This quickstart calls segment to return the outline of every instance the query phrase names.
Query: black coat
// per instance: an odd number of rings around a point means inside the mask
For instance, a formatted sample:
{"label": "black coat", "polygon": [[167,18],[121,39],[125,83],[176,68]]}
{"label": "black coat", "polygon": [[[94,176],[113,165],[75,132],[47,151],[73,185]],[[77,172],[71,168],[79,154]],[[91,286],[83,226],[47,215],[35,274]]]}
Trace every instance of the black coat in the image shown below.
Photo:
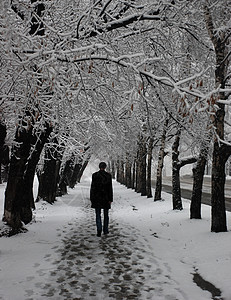
{"label": "black coat", "polygon": [[113,202],[112,178],[110,174],[103,170],[101,170],[92,174],[92,180],[90,192],[91,207],[94,208],[105,208],[110,209],[111,207],[110,202]]}

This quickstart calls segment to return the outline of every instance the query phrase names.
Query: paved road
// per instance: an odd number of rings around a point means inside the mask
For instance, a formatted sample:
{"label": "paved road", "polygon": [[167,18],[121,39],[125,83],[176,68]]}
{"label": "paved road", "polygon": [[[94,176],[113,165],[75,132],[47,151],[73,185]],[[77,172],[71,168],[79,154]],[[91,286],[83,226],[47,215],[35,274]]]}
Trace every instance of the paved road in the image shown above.
{"label": "paved road", "polygon": [[[185,175],[181,177],[181,193],[182,197],[190,200],[191,199],[192,187],[193,181],[191,176],[189,175]],[[209,205],[211,205],[211,189],[210,178],[205,176],[203,184],[202,197],[202,203]],[[227,211],[231,211],[231,180],[227,178],[226,183],[225,189],[226,209]],[[172,188],[171,177],[164,177],[163,180],[163,191],[167,192],[168,193],[172,193]],[[155,181],[153,181],[153,187],[155,187]]]}

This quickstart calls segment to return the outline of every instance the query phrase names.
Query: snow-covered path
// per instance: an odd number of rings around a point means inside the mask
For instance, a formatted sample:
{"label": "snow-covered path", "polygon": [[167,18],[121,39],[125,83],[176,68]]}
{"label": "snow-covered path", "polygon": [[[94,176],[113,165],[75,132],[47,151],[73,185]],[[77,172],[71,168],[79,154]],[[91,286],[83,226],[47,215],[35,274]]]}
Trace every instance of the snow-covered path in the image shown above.
{"label": "snow-covered path", "polygon": [[[180,284],[174,281],[171,277],[171,273],[167,264],[161,262],[155,257],[155,253],[147,239],[142,237],[142,233],[136,228],[130,225],[120,214],[128,203],[120,194],[115,192],[115,202],[113,210],[110,217],[110,233],[108,236],[96,237],[95,219],[94,212],[90,207],[89,196],[89,183],[87,182],[77,186],[79,187],[66,197],[60,198],[67,205],[81,208],[81,214],[79,214],[65,225],[63,229],[57,229],[57,235],[61,237],[62,242],[58,245],[52,247],[56,258],[50,253],[44,255],[44,260],[52,265],[50,272],[38,263],[35,266],[37,276],[30,277],[30,289],[26,290],[24,299],[100,299],[187,299],[183,292],[180,288]],[[133,207],[130,206],[128,210],[133,211]],[[42,280],[45,274],[46,281]]]}
{"label": "snow-covered path", "polygon": [[[110,236],[97,239],[89,227],[83,231],[82,226],[87,224],[80,224],[74,221],[67,230],[68,232],[64,240],[64,245],[56,250],[60,254],[59,258],[55,263],[57,267],[57,271],[52,271],[49,282],[46,286],[46,291],[45,296],[52,296],[56,299],[162,299],[184,299],[178,285],[173,282],[165,265],[161,265],[155,257],[152,252],[144,249],[144,244],[136,240],[138,232],[133,228],[128,226],[123,230],[118,223],[112,222]],[[58,287],[54,288],[58,284]]]}
{"label": "snow-covered path", "polygon": [[[115,198],[115,211],[112,215],[110,225],[110,234],[100,238],[96,237],[96,233],[94,219],[94,212],[90,208],[89,203],[83,207],[84,216],[79,219],[78,217],[67,225],[63,233],[63,243],[55,251],[58,255],[58,259],[54,262],[56,269],[51,272],[50,277],[47,284],[43,287],[46,291],[43,295],[48,298],[52,297],[55,299],[161,299],[185,299],[184,292],[180,289],[180,285],[171,278],[171,273],[167,265],[158,261],[154,254],[154,250],[149,246],[149,241],[142,237],[141,233],[135,228],[115,216],[117,209],[121,209],[122,203],[124,199],[119,199],[117,194]],[[82,196],[84,188],[88,189],[88,186],[81,185]],[[86,199],[83,203],[87,203]]]}
{"label": "snow-covered path", "polygon": [[[97,237],[94,212],[90,207],[89,195],[90,181],[84,181],[51,206],[44,202],[39,203],[36,212],[36,222],[28,225],[28,232],[11,238],[1,238],[0,259],[0,300],[37,300],[41,299],[68,300],[80,299],[87,300],[115,299],[164,300],[204,300],[212,298],[211,292],[201,290],[193,281],[193,273],[197,270],[206,279],[222,290],[226,298],[215,298],[230,300],[231,291],[229,283],[229,269],[226,265],[230,263],[230,233],[216,235],[209,232],[209,210],[208,206],[203,206],[204,219],[200,221],[193,221],[188,219],[189,201],[184,201],[184,212],[172,212],[170,195],[164,193],[166,200],[155,203],[150,199],[141,196],[114,181],[114,201],[110,215],[110,232],[108,236]],[[219,244],[225,244],[228,238],[228,244],[219,250]],[[212,247],[215,242],[216,248]]]}

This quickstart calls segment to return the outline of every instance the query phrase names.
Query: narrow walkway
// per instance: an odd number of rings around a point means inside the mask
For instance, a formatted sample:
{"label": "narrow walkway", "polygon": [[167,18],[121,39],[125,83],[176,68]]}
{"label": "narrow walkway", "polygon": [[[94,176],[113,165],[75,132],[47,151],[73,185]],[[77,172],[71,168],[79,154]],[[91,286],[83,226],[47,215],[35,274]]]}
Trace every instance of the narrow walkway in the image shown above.
{"label": "narrow walkway", "polygon": [[[124,222],[119,224],[113,219],[113,212],[111,212],[110,232],[108,236],[96,237],[96,233],[94,219],[95,219],[94,212],[90,207],[89,200],[86,192],[82,192],[82,197],[85,197],[84,201],[83,210],[85,216],[80,219],[77,218],[68,224],[62,233],[63,243],[54,250],[59,257],[56,261],[52,262],[55,268],[51,271],[46,285],[40,285],[43,292],[38,299],[73,300],[82,299],[80,300],[133,299],[178,300],[183,300],[187,299],[179,284],[171,277],[171,271],[167,264],[164,264],[157,259],[147,240],[141,238],[138,229],[132,227]],[[52,256],[43,258],[51,262]],[[42,272],[38,267],[37,274]],[[32,299],[29,296],[26,300]],[[119,199],[115,199],[118,204]]]}

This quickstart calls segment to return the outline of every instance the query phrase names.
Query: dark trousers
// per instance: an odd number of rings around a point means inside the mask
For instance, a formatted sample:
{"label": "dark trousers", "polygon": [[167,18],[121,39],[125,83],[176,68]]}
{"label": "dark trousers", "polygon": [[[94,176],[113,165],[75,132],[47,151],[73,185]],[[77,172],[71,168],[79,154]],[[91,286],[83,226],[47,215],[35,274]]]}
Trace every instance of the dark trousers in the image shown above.
{"label": "dark trousers", "polygon": [[[101,212],[101,208],[95,208],[96,216],[96,220],[97,232],[102,232],[102,225]],[[106,235],[108,232],[109,218],[108,211],[109,213],[109,209],[103,209],[104,213],[103,231]]]}

